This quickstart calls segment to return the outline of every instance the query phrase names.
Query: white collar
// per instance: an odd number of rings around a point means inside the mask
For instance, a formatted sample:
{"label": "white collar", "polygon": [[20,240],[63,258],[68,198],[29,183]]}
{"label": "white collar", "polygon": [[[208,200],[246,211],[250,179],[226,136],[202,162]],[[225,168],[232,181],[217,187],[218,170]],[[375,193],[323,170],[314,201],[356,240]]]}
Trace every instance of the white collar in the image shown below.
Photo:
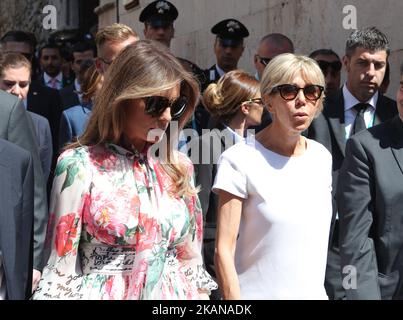
{"label": "white collar", "polygon": [[217,63],[215,66],[216,70],[218,73],[221,78],[225,73],[225,71],[221,69],[218,65]]}
{"label": "white collar", "polygon": [[[353,95],[348,89],[346,84],[344,84],[343,87],[344,108],[345,112],[351,109],[356,105],[360,103],[360,101],[355,97]],[[374,110],[375,108],[376,110],[376,106],[379,95],[378,90],[366,103],[370,104]]]}
{"label": "white collar", "polygon": [[[53,78],[49,76],[45,71],[44,74],[44,78],[45,84],[48,84]],[[63,76],[62,72],[58,72],[60,73],[55,77],[54,78],[60,83],[62,83],[63,77]]]}

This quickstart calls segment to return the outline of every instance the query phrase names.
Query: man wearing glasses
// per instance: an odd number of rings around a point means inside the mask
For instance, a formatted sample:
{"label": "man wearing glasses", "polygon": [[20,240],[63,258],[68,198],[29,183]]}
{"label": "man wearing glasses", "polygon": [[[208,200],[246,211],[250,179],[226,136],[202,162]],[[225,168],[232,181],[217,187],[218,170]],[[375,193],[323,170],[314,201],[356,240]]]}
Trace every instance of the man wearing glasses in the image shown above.
{"label": "man wearing glasses", "polygon": [[123,49],[139,40],[138,35],[129,27],[123,24],[115,23],[102,29],[97,33],[95,40],[97,48],[98,56],[95,61],[97,69],[101,74],[104,74],[113,61]]}
{"label": "man wearing glasses", "polygon": [[[260,82],[262,75],[265,68],[274,57],[280,54],[287,53],[294,53],[294,46],[291,40],[286,36],[282,34],[278,33],[273,33],[265,36],[261,39],[257,52],[254,57],[254,61],[256,72],[255,78]],[[265,107],[264,109],[261,122],[258,126],[254,126],[250,127],[251,130],[255,130],[256,133],[260,131],[271,123],[271,117],[269,113]]]}
{"label": "man wearing glasses", "polygon": [[294,46],[291,40],[286,36],[282,34],[278,33],[274,33],[264,36],[261,40],[257,52],[254,57],[254,61],[256,72],[256,79],[260,81],[262,75],[265,68],[270,61],[276,56],[280,54],[287,53],[294,53]]}
{"label": "man wearing glasses", "polygon": [[[53,155],[53,165],[58,155],[58,145],[59,127],[61,112],[61,102],[59,92],[55,89],[47,87],[37,80],[33,80],[30,85],[25,106],[27,110],[45,117],[49,122],[52,135]],[[26,32],[20,31],[9,31],[2,37],[1,42],[4,53],[19,53],[24,55],[28,59],[32,66],[34,66],[36,62],[34,54],[35,50],[36,41],[32,35]],[[31,71],[32,77],[34,79],[34,70]]]}
{"label": "man wearing glasses", "polygon": [[325,94],[328,95],[336,93],[340,88],[340,84],[341,78],[340,80],[342,64],[340,59],[338,55],[333,50],[329,49],[318,49],[311,53],[309,57],[317,61],[325,77],[325,81],[326,85]]}

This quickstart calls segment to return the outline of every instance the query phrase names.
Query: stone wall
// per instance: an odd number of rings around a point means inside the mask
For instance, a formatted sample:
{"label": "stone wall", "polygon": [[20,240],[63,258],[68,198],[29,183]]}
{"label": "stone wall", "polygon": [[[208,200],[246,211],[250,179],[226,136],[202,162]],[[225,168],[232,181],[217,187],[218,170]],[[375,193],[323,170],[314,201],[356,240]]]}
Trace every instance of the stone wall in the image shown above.
{"label": "stone wall", "polygon": [[44,15],[42,13],[43,7],[48,4],[49,1],[45,0],[37,0],[33,1],[21,0],[0,0],[0,33],[1,37],[5,32],[15,29],[32,32],[36,35],[37,39],[41,39],[45,35],[45,31],[42,27],[42,20]]}
{"label": "stone wall", "polygon": [[[399,65],[403,60],[403,35],[400,24],[403,7],[403,1],[397,0],[380,1],[375,0],[230,0],[169,0],[178,8],[179,16],[175,23],[175,37],[172,42],[172,51],[177,55],[193,61],[203,68],[209,68],[215,61],[213,50],[214,36],[210,31],[211,27],[220,20],[233,17],[239,20],[247,26],[251,34],[245,41],[246,46],[245,51],[239,63],[239,67],[253,73],[254,69],[252,60],[260,38],[266,34],[276,32],[284,33],[293,40],[297,53],[308,54],[312,51],[319,48],[332,48],[342,57],[346,39],[352,30],[346,30],[343,26],[343,20],[346,15],[343,11],[344,6],[353,5],[357,11],[357,28],[375,25],[386,34],[391,42],[392,52],[390,59],[391,65],[391,83],[388,93],[392,98],[395,94],[399,77]],[[140,0],[138,7],[129,10],[125,10],[122,0],[119,7],[120,22],[126,23],[135,29],[138,34],[143,38],[143,26],[138,20],[140,12],[151,0]],[[100,27],[116,21],[116,7],[112,5],[100,15]],[[101,4],[116,3],[112,0],[101,0]]]}

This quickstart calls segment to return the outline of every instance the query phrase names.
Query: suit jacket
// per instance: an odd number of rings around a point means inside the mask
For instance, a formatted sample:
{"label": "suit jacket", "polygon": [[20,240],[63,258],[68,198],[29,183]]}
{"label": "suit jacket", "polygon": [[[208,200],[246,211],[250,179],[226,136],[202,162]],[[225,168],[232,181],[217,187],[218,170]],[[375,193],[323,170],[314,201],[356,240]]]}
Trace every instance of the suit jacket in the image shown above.
{"label": "suit jacket", "polygon": [[204,70],[204,74],[203,76],[205,80],[204,84],[203,82],[202,91],[203,91],[207,88],[209,84],[214,83],[216,83],[220,78],[220,76],[218,72],[217,71],[215,63],[214,65],[209,68],[209,69]]}
{"label": "suit jacket", "polygon": [[28,121],[28,116],[22,103],[19,99],[12,95],[0,90],[0,138],[7,140],[17,145],[30,152],[33,158],[34,176],[34,268],[38,270],[42,270],[43,266],[42,256],[47,224],[48,212],[46,195],[46,191],[43,174],[32,121]]}
{"label": "suit jacket", "polygon": [[6,286],[6,298],[12,300],[19,300],[26,299],[31,295],[32,275],[32,251],[33,229],[34,197],[33,199],[34,184],[33,159],[29,152],[7,141],[0,139],[0,174],[1,178],[0,195],[0,251],[2,252],[4,277]]}
{"label": "suit jacket", "polygon": [[[342,165],[345,155],[346,140],[345,135],[345,129],[344,100],[342,90],[341,88],[335,95],[328,96],[325,102],[323,112],[312,123],[308,131],[308,138],[313,139],[322,144],[327,148],[332,155],[333,161],[333,194],[335,194],[338,177],[338,173]],[[395,101],[379,94],[375,113],[374,126],[394,117],[397,113],[397,107]]]}
{"label": "suit jacket", "polygon": [[61,102],[59,94],[57,90],[46,87],[42,85],[38,82],[32,82],[29,89],[28,93],[27,102],[27,110],[33,112],[42,116],[46,118],[49,122],[50,127],[52,135],[53,155],[53,166],[55,165],[58,154],[58,140],[60,123],[61,109]]}
{"label": "suit jacket", "polygon": [[397,116],[393,119],[367,130],[361,132],[349,139],[346,150],[346,157],[340,173],[337,198],[340,222],[340,251],[343,266],[349,265],[357,267],[357,288],[346,290],[347,299],[381,299],[403,298],[402,278],[403,272],[403,127],[403,121]]}
{"label": "suit jacket", "polygon": [[[62,89],[74,83],[74,77],[65,77],[63,74],[62,81]],[[40,78],[39,77],[41,85],[48,87],[46,83],[45,84],[44,75],[45,74],[41,73]]]}
{"label": "suit jacket", "polygon": [[75,90],[75,86],[74,83],[60,90],[59,92],[61,100],[62,110],[65,110],[74,106],[80,105],[81,104],[79,98],[79,97]]}
{"label": "suit jacket", "polygon": [[73,141],[73,139],[81,135],[84,131],[89,118],[91,113],[92,106],[90,105],[82,106],[78,105],[70,108],[66,110],[62,113],[60,124],[59,143],[59,148],[63,148],[65,144]]}
{"label": "suit jacket", "polygon": [[[345,133],[345,117],[343,92],[341,88],[336,94],[327,96],[324,105],[323,111],[312,123],[308,130],[308,137],[321,143],[331,152],[333,161],[332,176],[333,210],[332,222],[329,235],[329,240],[330,248],[328,256],[325,284],[326,291],[330,298],[335,299],[342,299],[345,295],[342,285],[342,279],[340,266],[341,264],[339,252],[339,243],[338,234],[339,223],[336,219],[337,210],[336,193],[340,169],[343,163],[345,155],[346,142]],[[374,125],[381,123],[393,117],[397,114],[396,102],[384,96],[379,95],[376,107]]]}
{"label": "suit jacket", "polygon": [[52,137],[50,128],[49,123],[47,119],[37,114],[28,111],[33,123],[38,144],[40,160],[41,160],[42,169],[44,176],[44,180],[47,181],[50,173],[52,161],[53,148],[52,145]]}
{"label": "suit jacket", "polygon": [[[198,195],[200,200],[203,214],[204,235],[203,236],[203,256],[206,269],[209,274],[216,278],[216,272],[214,262],[215,245],[217,218],[218,200],[218,195],[211,191],[217,171],[217,165],[219,158],[224,151],[235,143],[233,134],[229,131],[224,129],[225,127],[219,124],[210,132],[200,136],[196,143],[190,143],[189,155],[194,164],[196,185],[201,187],[201,189]],[[212,299],[220,299],[219,291],[212,291]]]}

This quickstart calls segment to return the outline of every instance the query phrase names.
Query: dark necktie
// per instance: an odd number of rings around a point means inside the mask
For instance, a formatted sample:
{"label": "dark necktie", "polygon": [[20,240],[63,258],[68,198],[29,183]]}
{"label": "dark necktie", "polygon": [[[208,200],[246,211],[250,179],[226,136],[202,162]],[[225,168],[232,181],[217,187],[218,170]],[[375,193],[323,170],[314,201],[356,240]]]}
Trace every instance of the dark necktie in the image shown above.
{"label": "dark necktie", "polygon": [[353,129],[352,127],[351,135],[355,134],[361,131],[366,129],[366,126],[364,118],[364,113],[367,108],[368,108],[369,104],[365,103],[360,103],[352,107],[356,110],[357,114],[355,120],[353,124]]}

